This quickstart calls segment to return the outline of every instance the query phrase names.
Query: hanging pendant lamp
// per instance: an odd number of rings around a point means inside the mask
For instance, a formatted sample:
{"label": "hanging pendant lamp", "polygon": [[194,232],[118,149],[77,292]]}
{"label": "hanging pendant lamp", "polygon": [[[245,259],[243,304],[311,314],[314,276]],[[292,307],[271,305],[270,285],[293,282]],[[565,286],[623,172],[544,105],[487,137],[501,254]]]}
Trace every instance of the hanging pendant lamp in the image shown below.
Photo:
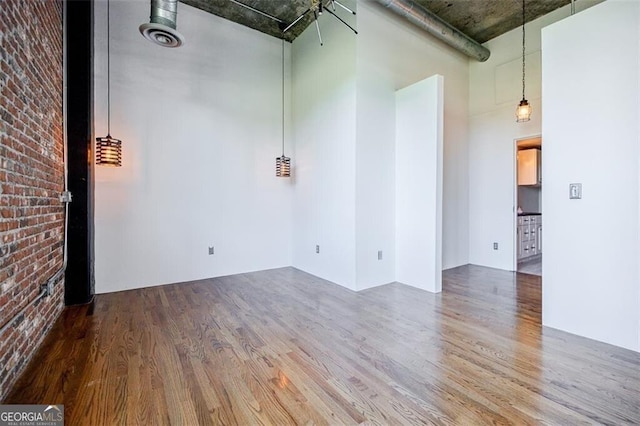
{"label": "hanging pendant lamp", "polygon": [[113,138],[110,134],[110,5],[110,1],[107,0],[107,81],[108,103],[108,131],[106,137],[100,137],[96,138],[96,164],[105,166],[120,167],[122,163],[121,140]]}
{"label": "hanging pendant lamp", "polygon": [[525,97],[525,0],[523,0],[522,3],[522,99],[516,109],[516,122],[525,122],[530,121],[530,118],[532,111],[531,105],[528,102]]}
{"label": "hanging pendant lamp", "polygon": [[276,177],[290,177],[290,171],[291,159],[285,156],[284,150],[285,132],[285,55],[285,42],[283,38],[282,43],[282,155],[276,158]]}

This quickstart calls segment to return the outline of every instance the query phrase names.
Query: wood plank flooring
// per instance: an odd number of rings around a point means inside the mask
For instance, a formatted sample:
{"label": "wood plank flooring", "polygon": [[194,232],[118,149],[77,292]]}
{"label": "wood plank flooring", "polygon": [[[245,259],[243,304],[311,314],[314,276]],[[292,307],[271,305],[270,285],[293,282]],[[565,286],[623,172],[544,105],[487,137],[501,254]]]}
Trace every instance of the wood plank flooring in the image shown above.
{"label": "wood plank flooring", "polygon": [[292,268],[274,270],[97,296],[93,306],[67,308],[35,358],[4,403],[63,403],[68,425],[135,425],[174,424],[178,425],[395,424],[640,424],[640,354],[540,326],[541,278],[468,265],[444,272],[443,293],[435,295],[396,283],[355,293]]}

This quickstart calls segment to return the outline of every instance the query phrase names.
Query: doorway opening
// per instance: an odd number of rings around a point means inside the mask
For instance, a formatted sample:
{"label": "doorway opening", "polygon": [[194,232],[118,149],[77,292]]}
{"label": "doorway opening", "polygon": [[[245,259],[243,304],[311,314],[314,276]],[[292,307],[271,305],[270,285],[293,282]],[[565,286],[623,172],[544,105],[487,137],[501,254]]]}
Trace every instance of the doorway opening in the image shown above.
{"label": "doorway opening", "polygon": [[522,139],[515,140],[515,153],[516,173],[515,192],[516,208],[515,227],[516,247],[514,259],[514,270],[524,273],[542,276],[542,186],[541,160],[542,136],[535,136]]}

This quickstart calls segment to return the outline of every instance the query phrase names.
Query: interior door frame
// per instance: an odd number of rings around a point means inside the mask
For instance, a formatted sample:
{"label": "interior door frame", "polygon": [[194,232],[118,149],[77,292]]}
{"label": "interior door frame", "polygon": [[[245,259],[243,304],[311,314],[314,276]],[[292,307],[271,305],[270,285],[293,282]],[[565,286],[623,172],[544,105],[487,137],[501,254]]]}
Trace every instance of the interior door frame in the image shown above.
{"label": "interior door frame", "polygon": [[512,270],[516,272],[518,271],[518,260],[517,245],[518,243],[517,238],[518,214],[517,210],[518,206],[518,160],[517,162],[518,144],[522,141],[539,138],[541,142],[541,147],[543,142],[542,133],[537,133],[531,135],[515,138],[512,146],[513,176],[513,195],[512,209],[513,213],[512,228],[513,235],[512,246],[513,259]]}

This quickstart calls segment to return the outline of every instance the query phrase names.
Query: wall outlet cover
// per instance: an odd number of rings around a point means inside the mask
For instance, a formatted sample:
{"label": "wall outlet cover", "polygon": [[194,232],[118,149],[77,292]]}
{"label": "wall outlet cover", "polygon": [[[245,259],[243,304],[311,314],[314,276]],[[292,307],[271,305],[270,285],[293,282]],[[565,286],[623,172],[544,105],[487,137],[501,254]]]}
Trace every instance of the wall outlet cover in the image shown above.
{"label": "wall outlet cover", "polygon": [[569,199],[581,199],[582,197],[582,184],[580,183],[570,183],[569,186]]}

